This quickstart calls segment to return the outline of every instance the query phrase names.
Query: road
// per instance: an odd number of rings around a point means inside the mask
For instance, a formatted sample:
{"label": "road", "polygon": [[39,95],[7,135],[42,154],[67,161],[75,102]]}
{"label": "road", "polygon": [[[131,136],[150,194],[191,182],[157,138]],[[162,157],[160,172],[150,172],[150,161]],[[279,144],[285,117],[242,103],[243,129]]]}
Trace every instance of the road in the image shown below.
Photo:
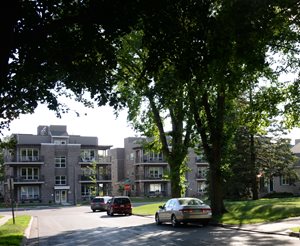
{"label": "road", "polygon": [[[186,246],[203,245],[288,245],[300,245],[299,239],[283,235],[279,235],[256,232],[211,226],[203,227],[199,225],[190,225],[174,228],[169,224],[159,226],[155,225],[153,217],[129,216],[107,216],[105,212],[97,212],[93,213],[88,206],[83,206],[79,207],[70,207],[38,209],[22,211],[17,211],[15,215],[28,214],[34,217],[30,238],[27,245],[54,246],[75,246],[80,245],[87,246],[91,245],[112,246],[138,245],[139,246],[182,245]],[[6,213],[10,212],[0,212],[0,214]]]}

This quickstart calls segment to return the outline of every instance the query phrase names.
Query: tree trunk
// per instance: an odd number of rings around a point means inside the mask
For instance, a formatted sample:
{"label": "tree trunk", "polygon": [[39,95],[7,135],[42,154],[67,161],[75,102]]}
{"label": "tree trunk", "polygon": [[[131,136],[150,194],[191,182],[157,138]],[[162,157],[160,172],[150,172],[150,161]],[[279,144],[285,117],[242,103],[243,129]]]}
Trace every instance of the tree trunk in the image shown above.
{"label": "tree trunk", "polygon": [[210,170],[210,196],[212,212],[214,216],[218,216],[223,214],[226,211],[223,200],[223,184],[221,170],[221,157],[220,148],[213,147],[213,152],[211,152],[215,154],[209,158]]}
{"label": "tree trunk", "polygon": [[181,197],[182,185],[180,181],[180,170],[181,162],[177,162],[173,160],[171,160],[170,162],[169,160],[170,172],[171,192],[171,197],[175,198],[176,197]]}
{"label": "tree trunk", "polygon": [[256,164],[255,150],[254,141],[254,136],[252,133],[250,136],[250,148],[251,156],[250,156],[252,172],[252,198],[253,200],[257,200],[258,198],[258,185],[257,181]]}

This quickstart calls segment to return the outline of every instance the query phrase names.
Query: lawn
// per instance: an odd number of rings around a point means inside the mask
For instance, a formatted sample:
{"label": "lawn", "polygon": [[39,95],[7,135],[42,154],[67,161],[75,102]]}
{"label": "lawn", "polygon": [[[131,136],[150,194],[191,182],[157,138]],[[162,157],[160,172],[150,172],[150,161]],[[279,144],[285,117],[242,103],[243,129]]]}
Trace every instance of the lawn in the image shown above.
{"label": "lawn", "polygon": [[154,202],[145,205],[137,206],[133,206],[133,214],[144,215],[154,215],[155,213],[159,208],[159,206],[164,204],[165,202],[161,201],[163,202],[158,202],[152,203]]}
{"label": "lawn", "polygon": [[[214,218],[215,221],[226,224],[246,224],[268,222],[276,221],[281,219],[300,216],[300,198],[274,198],[270,199],[262,199],[254,201],[225,201],[225,207],[229,211],[222,216]],[[156,210],[158,210],[158,206],[164,204],[165,201],[150,203],[146,205],[138,206],[133,208],[133,214],[150,215],[154,215]]]}
{"label": "lawn", "polygon": [[225,213],[221,218],[216,218],[218,222],[229,224],[246,224],[268,222],[277,221],[285,218],[294,217],[300,216],[300,198],[274,198],[270,199],[261,199],[254,201],[243,201],[225,202],[225,206],[229,213]]}
{"label": "lawn", "polygon": [[19,216],[15,217],[15,224],[13,224],[13,219],[9,219],[4,225],[0,226],[0,245],[13,245],[17,246],[21,245],[21,243],[23,239],[24,233],[29,224],[31,217],[27,215],[22,215],[24,216]]}

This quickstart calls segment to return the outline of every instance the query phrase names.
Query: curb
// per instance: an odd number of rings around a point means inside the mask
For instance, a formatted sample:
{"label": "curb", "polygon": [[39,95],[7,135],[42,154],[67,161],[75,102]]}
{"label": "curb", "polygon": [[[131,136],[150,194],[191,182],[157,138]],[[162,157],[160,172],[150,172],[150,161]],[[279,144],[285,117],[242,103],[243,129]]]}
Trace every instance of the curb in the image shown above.
{"label": "curb", "polygon": [[25,246],[26,245],[30,235],[31,227],[33,222],[33,218],[31,215],[31,219],[28,226],[25,231],[23,237],[21,244],[21,246]]}
{"label": "curb", "polygon": [[284,233],[273,232],[257,230],[244,228],[233,225],[226,224],[214,223],[210,223],[211,226],[217,226],[225,228],[229,228],[231,229],[247,231],[263,233],[264,234],[269,234],[280,235],[294,237],[298,237],[300,240],[300,232],[291,232],[291,231]]}
{"label": "curb", "polygon": [[300,232],[290,232],[289,235],[291,237],[296,237],[300,239]]}

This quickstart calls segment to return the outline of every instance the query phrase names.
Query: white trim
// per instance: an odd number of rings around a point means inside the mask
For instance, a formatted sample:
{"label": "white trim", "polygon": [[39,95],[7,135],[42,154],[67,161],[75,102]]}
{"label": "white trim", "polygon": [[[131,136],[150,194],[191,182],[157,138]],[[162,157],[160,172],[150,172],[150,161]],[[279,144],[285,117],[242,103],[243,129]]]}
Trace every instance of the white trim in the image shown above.
{"label": "white trim", "polygon": [[70,186],[54,186],[54,190],[69,190],[70,188]]}

